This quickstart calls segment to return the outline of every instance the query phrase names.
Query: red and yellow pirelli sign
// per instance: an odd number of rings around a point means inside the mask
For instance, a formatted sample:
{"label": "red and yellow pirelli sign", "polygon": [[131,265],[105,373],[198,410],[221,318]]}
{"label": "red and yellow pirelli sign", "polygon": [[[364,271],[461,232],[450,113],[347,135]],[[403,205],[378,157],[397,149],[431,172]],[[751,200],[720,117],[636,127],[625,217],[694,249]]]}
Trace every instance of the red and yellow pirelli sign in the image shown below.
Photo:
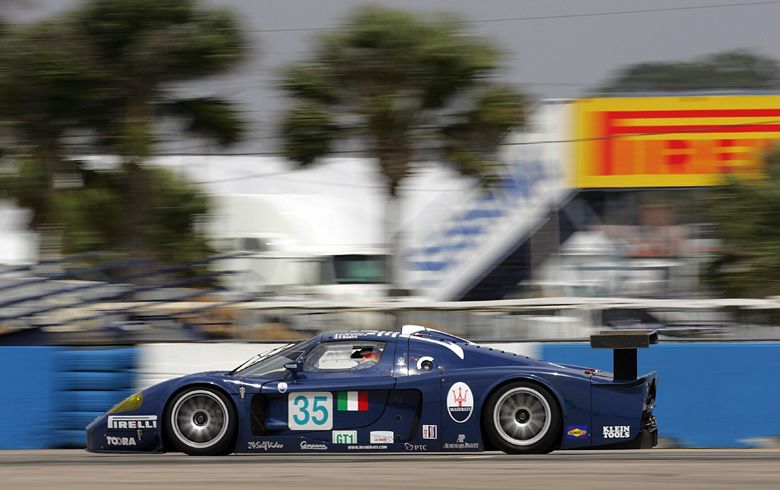
{"label": "red and yellow pirelli sign", "polygon": [[761,178],[763,165],[762,157],[766,150],[780,139],[780,96],[714,96],[581,99],[575,103],[575,186],[585,188],[621,188],[710,186],[722,183],[724,173],[747,178]]}

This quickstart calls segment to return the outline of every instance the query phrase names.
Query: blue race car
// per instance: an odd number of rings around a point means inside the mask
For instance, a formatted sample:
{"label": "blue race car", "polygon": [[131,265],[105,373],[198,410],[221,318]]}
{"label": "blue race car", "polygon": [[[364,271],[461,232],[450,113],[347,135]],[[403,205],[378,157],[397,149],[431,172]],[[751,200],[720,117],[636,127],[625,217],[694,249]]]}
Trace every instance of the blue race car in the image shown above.
{"label": "blue race car", "polygon": [[591,369],[540,361],[473,343],[446,333],[417,326],[406,326],[400,331],[352,331],[328,333],[257,356],[232,371],[198,373],[163,382],[128,397],[86,426],[89,452],[150,452],[179,451],[192,455],[218,455],[236,452],[451,452],[499,450],[509,453],[545,453],[556,449],[623,448],[650,448],[657,444],[657,427],[653,412],[657,384],[656,373],[636,377],[636,347],[645,347],[657,340],[656,332],[614,331],[592,337],[592,346],[615,349],[615,375]]}

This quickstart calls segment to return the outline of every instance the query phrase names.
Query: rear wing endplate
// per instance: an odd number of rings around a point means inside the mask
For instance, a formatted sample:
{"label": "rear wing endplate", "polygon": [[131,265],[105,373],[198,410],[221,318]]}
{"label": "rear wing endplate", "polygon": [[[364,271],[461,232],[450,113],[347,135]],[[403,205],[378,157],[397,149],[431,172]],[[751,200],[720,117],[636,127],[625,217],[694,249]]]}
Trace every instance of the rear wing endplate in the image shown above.
{"label": "rear wing endplate", "polygon": [[594,348],[604,348],[613,349],[613,371],[615,379],[632,380],[637,379],[637,348],[646,348],[653,344],[657,344],[658,340],[658,335],[657,331],[644,330],[610,330],[591,335],[591,346]]}

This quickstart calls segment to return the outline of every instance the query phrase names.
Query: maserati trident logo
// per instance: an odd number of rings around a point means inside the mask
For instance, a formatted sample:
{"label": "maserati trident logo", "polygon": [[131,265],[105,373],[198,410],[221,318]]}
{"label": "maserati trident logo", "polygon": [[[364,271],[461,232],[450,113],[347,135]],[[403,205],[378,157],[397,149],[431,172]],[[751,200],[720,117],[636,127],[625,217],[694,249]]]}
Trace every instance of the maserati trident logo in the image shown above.
{"label": "maserati trident logo", "polygon": [[474,401],[472,393],[469,386],[465,383],[461,382],[457,382],[451,386],[448,392],[447,401],[447,409],[450,416],[456,423],[463,423],[467,421],[473,411]]}

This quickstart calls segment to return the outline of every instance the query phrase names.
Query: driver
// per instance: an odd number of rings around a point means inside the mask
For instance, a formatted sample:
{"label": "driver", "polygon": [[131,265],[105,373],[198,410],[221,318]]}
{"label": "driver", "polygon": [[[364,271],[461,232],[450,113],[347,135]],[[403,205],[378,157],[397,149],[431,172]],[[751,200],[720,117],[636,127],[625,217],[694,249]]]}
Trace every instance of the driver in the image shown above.
{"label": "driver", "polygon": [[374,347],[369,346],[365,347],[359,347],[351,354],[350,358],[356,361],[358,366],[375,365],[379,360],[380,354]]}

